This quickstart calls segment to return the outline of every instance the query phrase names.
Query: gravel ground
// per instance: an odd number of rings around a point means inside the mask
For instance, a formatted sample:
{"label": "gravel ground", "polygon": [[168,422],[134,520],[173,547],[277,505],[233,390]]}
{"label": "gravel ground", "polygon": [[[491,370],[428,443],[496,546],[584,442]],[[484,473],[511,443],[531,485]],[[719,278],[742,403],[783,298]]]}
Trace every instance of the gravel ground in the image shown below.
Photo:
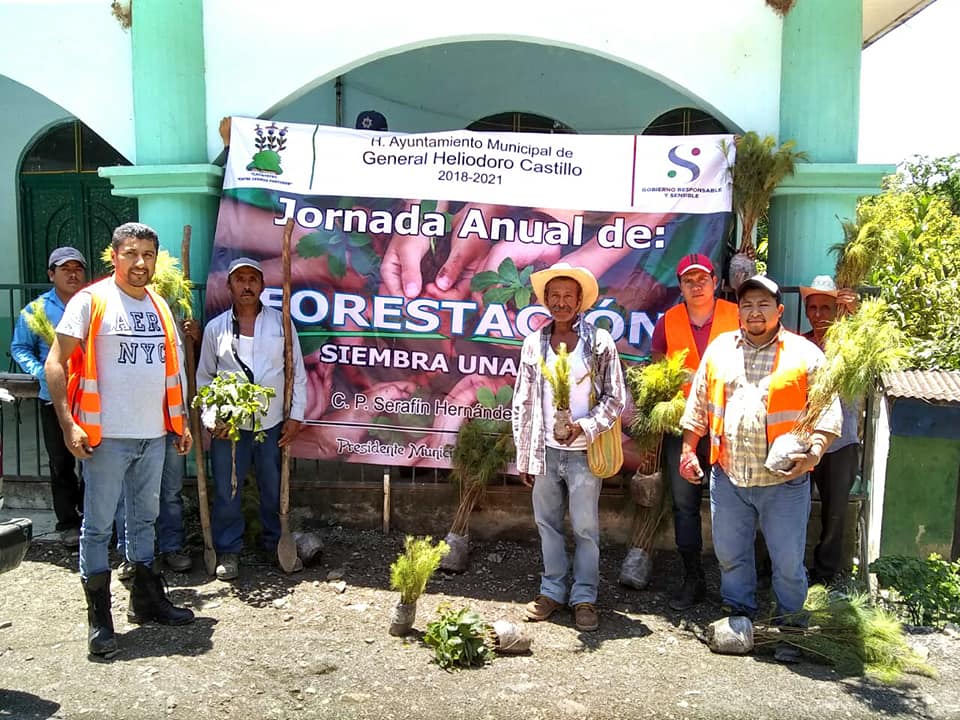
{"label": "gravel ground", "polygon": [[[172,599],[195,610],[199,619],[188,627],[132,626],[124,620],[128,590],[113,580],[113,611],[121,651],[109,661],[89,661],[86,652],[85,607],[74,554],[52,543],[35,543],[21,567],[0,577],[0,718],[191,718],[642,718],[785,718],[960,717],[960,640],[946,633],[911,631],[911,640],[924,649],[939,677],[908,676],[898,685],[886,686],[864,678],[842,678],[829,668],[807,662],[792,666],[777,665],[768,654],[739,657],[712,655],[690,630],[721,615],[716,598],[683,617],[667,608],[667,593],[678,570],[670,554],[657,555],[657,577],[648,591],[630,591],[615,584],[624,549],[603,548],[600,631],[578,634],[567,611],[550,622],[523,626],[534,641],[529,655],[501,657],[482,669],[446,673],[431,662],[432,652],[414,636],[404,639],[388,636],[387,629],[396,594],[388,590],[388,564],[402,548],[402,536],[332,527],[320,532],[326,546],[320,562],[293,576],[282,575],[266,557],[244,556],[240,579],[232,584],[208,578],[199,568],[188,574],[168,574]],[[537,592],[538,547],[509,542],[474,544],[472,569],[463,575],[437,577],[420,603],[416,628],[422,630],[441,602],[472,606],[488,620],[522,620],[522,605]],[[716,564],[707,569],[715,588]]]}

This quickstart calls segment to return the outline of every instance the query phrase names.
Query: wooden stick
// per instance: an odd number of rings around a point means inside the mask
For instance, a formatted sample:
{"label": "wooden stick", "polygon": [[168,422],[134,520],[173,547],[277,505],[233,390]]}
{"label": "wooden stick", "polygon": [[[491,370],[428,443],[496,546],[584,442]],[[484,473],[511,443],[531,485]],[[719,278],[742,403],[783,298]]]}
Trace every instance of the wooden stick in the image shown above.
{"label": "wooden stick", "polygon": [[385,534],[390,532],[391,500],[391,478],[389,466],[385,466],[383,473],[383,515],[382,530]]}
{"label": "wooden stick", "polygon": [[[291,319],[291,239],[294,222],[292,218],[287,220],[283,231],[282,248],[283,287],[282,304],[283,339],[284,345],[284,376],[283,421],[288,421],[292,405],[293,363],[292,343],[293,339],[293,329]],[[286,574],[294,572],[297,558],[296,545],[290,532],[288,515],[289,507],[290,446],[286,445],[282,448],[281,461],[280,490],[280,510],[279,514],[281,533],[277,548],[279,564]]]}
{"label": "wooden stick", "polygon": [[[204,547],[204,565],[208,574],[215,575],[216,563],[216,554],[213,544],[207,492],[207,480],[203,450],[202,433],[198,410],[192,406],[192,401],[195,396],[196,388],[195,373],[196,369],[195,350],[192,338],[184,336],[187,383],[187,396],[186,401],[189,408],[189,416],[197,469],[197,486],[200,521]],[[184,225],[181,249],[181,262],[184,278],[190,281],[190,250],[192,231],[191,225]]]}

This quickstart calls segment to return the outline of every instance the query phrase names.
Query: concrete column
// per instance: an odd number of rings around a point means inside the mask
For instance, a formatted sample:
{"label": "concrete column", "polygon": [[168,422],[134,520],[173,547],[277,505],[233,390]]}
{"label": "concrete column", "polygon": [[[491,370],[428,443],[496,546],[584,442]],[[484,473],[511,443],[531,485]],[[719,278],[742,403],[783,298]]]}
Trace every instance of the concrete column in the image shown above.
{"label": "concrete column", "polygon": [[769,274],[783,285],[807,284],[817,274],[833,274],[836,259],[828,249],[844,239],[840,220],[855,218],[857,197],[879,192],[881,178],[895,169],[887,165],[857,166],[860,68],[862,41],[862,3],[857,0],[800,0],[787,15],[783,24],[779,140],[795,139],[798,149],[807,152],[810,163],[785,183],[771,202],[770,225]]}
{"label": "concrete column", "polygon": [[134,7],[132,34],[132,57],[136,152],[137,165],[127,168],[104,168],[100,174],[112,179],[115,194],[138,197],[140,220],[158,230],[162,246],[179,257],[183,225],[192,225],[191,270],[194,281],[205,281],[214,234],[221,170],[207,163],[205,85],[202,0],[137,0]]}

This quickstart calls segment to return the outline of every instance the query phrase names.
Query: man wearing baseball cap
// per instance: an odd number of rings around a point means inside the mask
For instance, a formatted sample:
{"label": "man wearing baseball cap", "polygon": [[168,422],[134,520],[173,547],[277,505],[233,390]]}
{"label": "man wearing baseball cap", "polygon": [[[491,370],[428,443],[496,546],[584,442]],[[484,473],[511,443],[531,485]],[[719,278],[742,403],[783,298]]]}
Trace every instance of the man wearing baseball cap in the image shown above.
{"label": "man wearing baseball cap", "polygon": [[[668,310],[657,322],[652,336],[651,354],[654,361],[686,350],[684,363],[692,378],[709,343],[720,334],[737,330],[739,326],[738,310],[735,304],[715,297],[718,283],[712,262],[706,255],[695,253],[684,256],[676,267],[682,302]],[[686,481],[679,474],[681,438],[667,433],[663,441],[663,461],[671,486],[673,506],[675,541],[684,566],[684,582],[670,597],[669,604],[673,610],[685,610],[702,601],[706,593],[705,577],[701,561],[703,546],[701,526],[702,481]],[[705,436],[697,446],[697,456],[709,477],[709,442]],[[689,395],[690,383],[684,385],[685,396]]]}
{"label": "man wearing baseball cap", "polygon": [[[848,403],[841,398],[842,426],[840,435],[828,448],[822,460],[811,473],[812,479],[818,490],[821,510],[821,531],[813,556],[813,565],[809,573],[810,583],[829,585],[833,583],[840,568],[849,494],[858,471],[860,462],[858,429],[860,410],[859,403]],[[823,350],[826,332],[837,318],[839,309],[844,306],[849,313],[855,309],[857,297],[851,289],[838,289],[831,276],[822,275],[814,278],[808,286],[801,286],[800,292],[806,316],[811,325],[811,330],[803,336]]]}
{"label": "man wearing baseball cap", "polygon": [[[532,489],[533,510],[541,541],[544,567],[538,596],[525,607],[526,619],[533,622],[546,620],[566,604],[573,609],[576,628],[586,633],[598,629],[599,618],[596,606],[599,583],[599,496],[603,480],[592,474],[587,459],[587,444],[613,425],[622,412],[626,398],[624,376],[615,342],[608,332],[587,322],[584,315],[599,297],[598,281],[588,269],[561,262],[530,275],[535,297],[549,312],[553,322],[527,336],[523,344],[513,400],[512,428],[517,452],[516,465],[521,482]],[[545,381],[545,371],[556,372],[558,355],[564,345],[569,353],[569,401],[570,435],[556,432],[557,417],[551,384]],[[568,509],[575,543],[572,567],[572,585],[567,583],[571,568],[566,551],[564,519]]]}
{"label": "man wearing baseball cap", "polygon": [[[772,586],[777,601],[776,616],[788,617],[787,623],[799,623],[808,588],[804,560],[807,522],[810,508],[809,472],[817,465],[825,450],[840,432],[840,408],[837,397],[817,421],[806,452],[789,456],[795,463],[788,471],[771,472],[765,466],[769,445],[779,436],[791,432],[807,401],[808,389],[826,358],[814,344],[782,327],[783,299],[778,284],[759,274],[742,283],[737,290],[740,330],[719,335],[708,347],[695,376],[681,423],[683,430],[680,475],[691,482],[704,473],[695,451],[701,437],[710,437],[710,492],[714,547],[721,570],[721,596],[731,613],[753,617],[758,612],[754,543],[758,527],[762,530],[773,566]],[[786,663],[800,660],[793,646],[785,645],[776,649],[775,658]]]}
{"label": "man wearing baseball cap", "polygon": [[48,258],[47,274],[54,287],[22,309],[18,318],[11,343],[11,355],[23,371],[39,381],[40,418],[45,447],[48,455],[53,506],[57,520],[56,526],[65,547],[75,548],[79,545],[83,492],[83,482],[78,477],[75,456],[67,449],[50,395],[44,371],[44,364],[54,337],[54,330],[62,317],[67,303],[85,284],[87,263],[83,255],[75,248],[67,246],[54,249]]}
{"label": "man wearing baseball cap", "polygon": [[[239,554],[243,547],[244,521],[241,505],[242,485],[251,465],[255,468],[259,494],[263,550],[274,555],[280,537],[279,502],[281,448],[294,440],[300,429],[306,405],[306,374],[299,342],[294,336],[292,404],[289,417],[283,417],[284,375],[284,328],[281,312],[261,304],[260,297],[264,287],[262,267],[259,261],[245,256],[232,261],[228,268],[227,284],[233,303],[231,307],[210,321],[204,331],[196,378],[198,388],[208,386],[220,372],[234,372],[246,377],[249,382],[274,389],[276,393],[261,421],[266,436],[263,442],[256,442],[252,426],[241,430],[235,449],[219,428],[212,427],[211,458],[215,491],[212,516],[212,533],[218,560],[216,575],[220,580],[233,580],[239,575]],[[234,464],[238,485],[235,494],[231,488]]]}

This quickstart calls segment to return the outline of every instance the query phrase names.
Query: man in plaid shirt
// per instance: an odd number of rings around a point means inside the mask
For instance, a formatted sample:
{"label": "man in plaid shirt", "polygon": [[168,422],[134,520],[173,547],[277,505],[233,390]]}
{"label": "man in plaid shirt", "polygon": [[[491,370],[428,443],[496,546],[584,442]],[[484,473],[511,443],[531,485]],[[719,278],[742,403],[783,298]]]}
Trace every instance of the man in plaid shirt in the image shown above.
{"label": "man in plaid shirt", "polygon": [[[789,471],[771,472],[764,467],[769,444],[778,436],[789,432],[806,403],[808,389],[825,358],[816,345],[781,327],[783,308],[780,288],[767,277],[755,275],[738,288],[740,330],[719,336],[708,346],[693,382],[681,426],[684,430],[680,469],[681,476],[692,483],[702,482],[702,471],[695,450],[700,438],[710,433],[712,467],[710,489],[714,547],[721,568],[721,597],[734,613],[753,617],[757,612],[754,540],[758,524],[764,535],[773,565],[773,588],[777,601],[777,616],[801,612],[808,588],[804,562],[807,521],[810,509],[809,473],[841,430],[841,412],[837,397],[816,422],[807,452],[789,456],[795,463]],[[778,659],[795,660],[800,657],[787,657],[789,647],[778,648]]]}
{"label": "man in plaid shirt", "polygon": [[[539,596],[525,607],[526,616],[529,621],[544,621],[566,603],[574,609],[575,626],[582,631],[596,631],[599,621],[596,605],[599,576],[599,497],[602,481],[591,473],[587,460],[587,444],[614,424],[624,408],[626,393],[623,373],[615,343],[609,333],[586,322],[583,314],[596,302],[599,292],[597,281],[589,270],[560,263],[530,276],[535,295],[549,311],[553,321],[524,340],[513,400],[513,434],[517,450],[517,469],[522,482],[532,489],[533,511],[541,539],[544,564]],[[542,367],[553,373],[561,347],[565,345],[570,355],[569,385],[572,431],[560,441],[555,435],[554,399],[550,384],[545,381]],[[575,541],[572,587],[568,591],[567,578],[570,567],[565,547],[564,520],[568,505]]]}

